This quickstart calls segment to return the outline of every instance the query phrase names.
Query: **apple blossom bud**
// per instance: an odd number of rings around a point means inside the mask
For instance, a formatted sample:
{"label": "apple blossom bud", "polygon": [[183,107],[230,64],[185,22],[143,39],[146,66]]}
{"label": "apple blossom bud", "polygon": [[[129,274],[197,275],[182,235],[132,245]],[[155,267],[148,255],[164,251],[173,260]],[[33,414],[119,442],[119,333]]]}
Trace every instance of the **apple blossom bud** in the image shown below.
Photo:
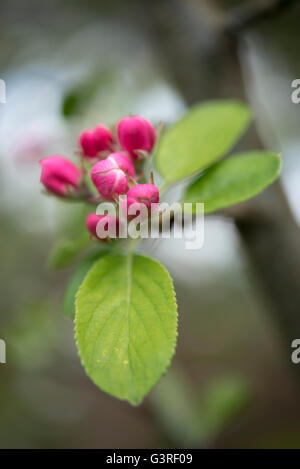
{"label": "apple blossom bud", "polygon": [[134,177],[135,173],[133,165],[129,158],[125,155],[121,153],[113,153],[104,160],[100,161],[93,166],[91,170],[91,178],[99,193],[102,197],[109,200],[113,200],[114,195],[123,194],[127,191],[128,187],[127,173],[132,177]]}
{"label": "apple blossom bud", "polygon": [[138,184],[131,188],[127,193],[127,199],[125,200],[126,204],[122,206],[123,211],[127,214],[130,207],[135,204],[134,210],[135,214],[143,213],[146,209],[146,214],[152,213],[157,210],[157,205],[151,205],[159,203],[159,191],[157,187],[152,184],[148,183],[146,184]]}
{"label": "apple blossom bud", "polygon": [[48,191],[62,197],[67,196],[68,190],[73,191],[79,188],[81,177],[81,171],[69,160],[59,155],[54,155],[46,158],[42,158],[39,162],[42,167],[41,177],[41,181]]}
{"label": "apple blossom bud", "polygon": [[111,153],[107,158],[108,160],[113,161],[116,163],[118,167],[126,173],[128,173],[130,177],[134,178],[135,176],[135,169],[130,157],[129,157],[123,153],[119,152],[114,152],[116,153]]}
{"label": "apple blossom bud", "polygon": [[139,151],[150,153],[152,150],[156,140],[156,132],[154,128],[150,122],[140,116],[136,116],[132,117],[128,116],[121,119],[117,126],[117,131],[118,137],[121,147],[125,150],[135,159],[139,159]]}
{"label": "apple blossom bud", "polygon": [[86,227],[93,237],[103,241],[106,241],[110,236],[114,237],[118,236],[119,224],[119,218],[109,215],[97,215],[92,213],[87,216],[86,221]]}
{"label": "apple blossom bud", "polygon": [[104,126],[99,125],[92,130],[87,130],[82,133],[79,138],[79,144],[82,150],[83,155],[89,158],[95,158],[99,152],[101,152],[109,150],[110,146],[113,141],[112,132]]}

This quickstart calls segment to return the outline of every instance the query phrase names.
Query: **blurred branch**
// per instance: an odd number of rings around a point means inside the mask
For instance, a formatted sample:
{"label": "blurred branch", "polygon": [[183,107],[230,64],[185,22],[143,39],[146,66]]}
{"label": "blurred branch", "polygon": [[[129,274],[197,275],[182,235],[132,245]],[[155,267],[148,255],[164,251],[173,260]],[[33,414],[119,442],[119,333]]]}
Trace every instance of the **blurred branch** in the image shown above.
{"label": "blurred branch", "polygon": [[245,205],[243,212],[235,217],[236,225],[240,233],[251,262],[269,298],[277,317],[277,321],[286,339],[285,349],[288,354],[290,353],[290,345],[293,339],[300,336],[300,318],[299,314],[300,298],[300,230],[293,218],[289,206],[279,182],[278,181],[266,191]]}
{"label": "blurred branch", "polygon": [[[241,66],[238,59],[238,41],[216,30],[214,38],[204,19],[204,15],[193,4],[176,0],[153,0],[144,4],[147,14],[147,21],[151,21],[153,37],[162,56],[163,63],[168,65],[182,94],[190,105],[204,98],[232,95],[233,88],[236,97],[244,97],[244,87],[241,74]],[[285,348],[288,355],[290,352],[290,345],[293,338],[300,336],[300,231],[291,213],[284,193],[278,181],[262,194],[246,203],[242,204],[234,214],[234,218],[248,255],[274,310],[275,316],[285,339]],[[255,18],[259,19],[263,13],[252,14],[240,21],[240,25],[255,24]],[[256,140],[258,149],[261,144],[254,130],[251,141]],[[294,3],[290,2],[276,2],[278,10],[282,3]],[[211,40],[207,41],[208,35]]]}
{"label": "blurred branch", "polygon": [[[189,2],[183,2],[179,0],[144,0],[143,4],[144,12],[146,12],[145,27],[150,26],[150,32],[157,47],[157,51],[161,56],[161,63],[180,89],[187,103],[191,105],[197,100],[215,98],[220,92],[222,76],[221,74],[224,51],[224,47],[215,34],[201,16],[195,15],[195,7]],[[211,80],[212,74],[214,78]]]}
{"label": "blurred branch", "polygon": [[237,34],[242,32],[246,29],[252,26],[256,26],[260,22],[268,19],[283,11],[285,9],[298,1],[299,0],[268,0],[261,3],[243,5],[239,8],[235,8],[230,16],[231,17],[229,23],[225,29],[225,31],[231,34]]}

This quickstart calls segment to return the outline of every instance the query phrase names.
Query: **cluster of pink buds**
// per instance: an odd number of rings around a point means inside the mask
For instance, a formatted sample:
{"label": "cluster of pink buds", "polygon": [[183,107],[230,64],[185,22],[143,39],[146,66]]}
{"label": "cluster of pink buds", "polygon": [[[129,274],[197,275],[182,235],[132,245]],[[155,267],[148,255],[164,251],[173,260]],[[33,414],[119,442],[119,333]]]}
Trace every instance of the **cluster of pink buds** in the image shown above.
{"label": "cluster of pink buds", "polygon": [[[73,163],[60,155],[50,156],[39,161],[42,167],[41,180],[47,191],[60,197],[75,199],[85,199],[89,202],[101,200],[88,193],[88,186],[85,181],[86,173],[85,164],[92,164],[90,171],[90,177],[99,194],[100,198],[118,203],[118,196],[127,194],[126,204],[122,206],[123,213],[130,218],[130,208],[132,204],[144,205],[148,214],[152,214],[151,205],[159,203],[159,191],[152,181],[141,184],[136,181],[144,176],[142,172],[136,177],[137,167],[140,171],[141,162],[153,151],[156,140],[156,131],[150,122],[140,116],[129,116],[121,119],[116,126],[116,133],[102,125],[98,125],[93,129],[83,131],[78,140],[80,149],[81,165],[77,166]],[[106,215],[99,216],[93,213],[87,216],[86,226],[93,238],[105,240],[109,239],[109,234],[99,238],[99,227],[105,231],[106,227],[114,222],[118,231],[119,219],[112,220],[112,216]]]}

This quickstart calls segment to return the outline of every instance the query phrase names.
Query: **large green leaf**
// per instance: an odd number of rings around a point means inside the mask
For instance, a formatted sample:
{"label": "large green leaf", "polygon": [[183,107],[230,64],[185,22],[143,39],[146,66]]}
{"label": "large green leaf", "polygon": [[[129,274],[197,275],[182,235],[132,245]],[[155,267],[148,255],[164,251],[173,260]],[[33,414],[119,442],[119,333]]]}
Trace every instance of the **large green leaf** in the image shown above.
{"label": "large green leaf", "polygon": [[139,255],[117,256],[108,255],[97,261],[87,275],[77,294],[75,323],[77,344],[80,356],[87,373],[100,388],[116,397],[137,405],[158,380],[168,366],[174,351],[177,334],[177,322],[176,301],[172,281],[167,271],[156,261]]}
{"label": "large green leaf", "polygon": [[237,154],[218,163],[211,167],[201,176],[189,185],[183,197],[183,202],[193,203],[200,202],[204,203],[204,209],[205,213],[209,213],[227,206],[241,202],[254,196],[260,192],[273,182],[279,175],[281,164],[281,160],[278,154],[264,151],[252,151]]}
{"label": "large green leaf", "polygon": [[166,132],[161,139],[156,156],[156,165],[158,170],[165,180],[167,184],[175,182],[192,175],[211,164],[231,149],[248,125],[250,120],[250,113],[248,107],[239,101],[223,100],[219,101],[213,101],[198,105],[194,107],[177,123]]}

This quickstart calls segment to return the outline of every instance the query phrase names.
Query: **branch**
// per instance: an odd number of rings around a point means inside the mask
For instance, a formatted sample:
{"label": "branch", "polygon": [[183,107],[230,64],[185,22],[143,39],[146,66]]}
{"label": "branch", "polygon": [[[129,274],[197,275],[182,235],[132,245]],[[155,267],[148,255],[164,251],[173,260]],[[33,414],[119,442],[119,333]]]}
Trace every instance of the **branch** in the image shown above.
{"label": "branch", "polygon": [[[284,193],[278,181],[259,196],[241,205],[235,215],[235,222],[249,258],[267,297],[273,308],[274,315],[284,338],[286,353],[290,354],[291,339],[300,337],[300,231],[291,213]],[[199,36],[199,23],[203,22],[203,18],[197,23],[197,10],[191,11],[186,2],[175,0],[150,0],[147,4],[147,21],[151,20],[153,37],[157,44],[158,51],[163,54],[163,63],[168,65],[176,80],[177,84],[188,104],[192,104],[204,98],[209,98],[213,89],[214,97],[232,92],[232,81],[234,80],[235,94],[244,96],[244,89],[237,52],[237,42],[232,48],[232,41],[227,41],[228,35],[217,36],[212,42],[213,47]],[[249,14],[239,21],[239,30],[272,13],[266,11]],[[283,7],[283,3],[292,4],[292,1],[273,1],[272,14]],[[262,147],[255,132],[250,141],[257,140],[258,147]],[[216,64],[218,64],[218,73],[216,73]],[[222,76],[222,82],[218,79]],[[209,49],[206,53],[205,47]]]}
{"label": "branch", "polygon": [[255,6],[251,4],[234,9],[230,16],[230,19],[227,26],[224,28],[224,32],[235,35],[239,34],[248,28],[252,26],[257,26],[260,22],[268,19],[280,13],[299,0],[269,0],[265,2],[260,6],[257,3]]}

